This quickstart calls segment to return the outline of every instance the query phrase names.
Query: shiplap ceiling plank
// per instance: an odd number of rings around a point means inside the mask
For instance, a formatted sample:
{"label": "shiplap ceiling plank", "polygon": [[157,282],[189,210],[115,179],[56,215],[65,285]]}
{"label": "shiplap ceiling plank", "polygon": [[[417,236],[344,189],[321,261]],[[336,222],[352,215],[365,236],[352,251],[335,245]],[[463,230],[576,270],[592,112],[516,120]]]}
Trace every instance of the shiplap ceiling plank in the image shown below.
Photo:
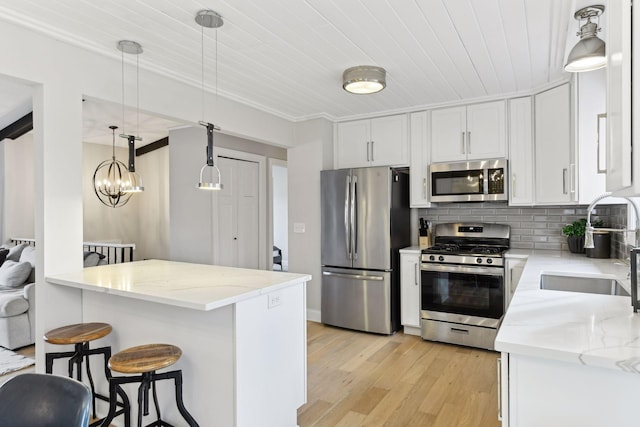
{"label": "shiplap ceiling plank", "polygon": [[[201,36],[205,43],[205,89],[292,120],[322,117],[339,120],[432,106],[464,100],[526,92],[568,77],[562,68],[568,46],[573,45],[566,35],[577,25],[572,15],[577,4],[588,0],[281,0],[277,1],[231,0],[61,0],[55,1],[21,0],[0,0],[0,18],[113,57],[120,56],[115,46],[120,39],[139,41],[145,52],[139,57],[141,73],[159,72],[199,87],[201,83]],[[362,64],[383,66],[388,72],[387,89],[373,96],[350,95],[341,89],[342,72],[349,67]],[[200,9],[213,9],[223,16],[225,23],[218,31],[217,85],[216,89],[215,30],[200,28],[193,19]],[[124,55],[128,65],[135,62],[133,55]]]}

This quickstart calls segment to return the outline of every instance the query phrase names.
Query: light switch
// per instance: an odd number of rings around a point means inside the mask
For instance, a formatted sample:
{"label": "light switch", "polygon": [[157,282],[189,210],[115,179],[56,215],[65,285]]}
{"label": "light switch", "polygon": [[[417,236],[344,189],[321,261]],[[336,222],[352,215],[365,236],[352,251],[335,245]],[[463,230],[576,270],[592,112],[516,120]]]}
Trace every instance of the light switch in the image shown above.
{"label": "light switch", "polygon": [[294,223],[294,225],[293,229],[294,233],[305,233],[305,223]]}

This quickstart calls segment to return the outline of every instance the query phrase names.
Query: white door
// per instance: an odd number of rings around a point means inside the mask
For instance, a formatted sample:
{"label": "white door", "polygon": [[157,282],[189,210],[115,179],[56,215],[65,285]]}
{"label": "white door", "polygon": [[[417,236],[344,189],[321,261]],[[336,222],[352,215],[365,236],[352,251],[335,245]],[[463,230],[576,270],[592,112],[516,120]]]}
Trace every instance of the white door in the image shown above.
{"label": "white door", "polygon": [[218,265],[259,269],[259,166],[255,162],[219,157],[217,163],[221,172],[222,182],[224,186],[223,190],[217,193],[218,215],[218,223],[217,232],[214,238],[214,244],[217,245]]}

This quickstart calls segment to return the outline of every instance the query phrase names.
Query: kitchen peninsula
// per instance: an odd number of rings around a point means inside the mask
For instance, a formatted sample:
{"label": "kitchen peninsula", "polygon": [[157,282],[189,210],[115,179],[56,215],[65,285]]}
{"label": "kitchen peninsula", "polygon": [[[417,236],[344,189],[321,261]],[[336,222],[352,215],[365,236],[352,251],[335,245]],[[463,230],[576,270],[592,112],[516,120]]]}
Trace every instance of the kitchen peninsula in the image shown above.
{"label": "kitchen peninsula", "polygon": [[[184,353],[174,368],[183,370],[185,405],[201,426],[265,426],[292,427],[297,425],[297,408],[306,402],[306,282],[312,279],[310,275],[266,271],[156,260],[149,260],[87,268],[73,273],[57,275],[45,278],[49,283],[76,288],[82,293],[82,322],[109,322],[113,327],[113,332],[96,345],[111,345],[114,352],[132,346],[150,343],[167,343],[179,346]],[[177,425],[182,421],[176,408],[172,384],[158,384],[158,395],[164,418]],[[132,388],[128,393],[135,400]],[[116,418],[114,424],[123,420]]]}

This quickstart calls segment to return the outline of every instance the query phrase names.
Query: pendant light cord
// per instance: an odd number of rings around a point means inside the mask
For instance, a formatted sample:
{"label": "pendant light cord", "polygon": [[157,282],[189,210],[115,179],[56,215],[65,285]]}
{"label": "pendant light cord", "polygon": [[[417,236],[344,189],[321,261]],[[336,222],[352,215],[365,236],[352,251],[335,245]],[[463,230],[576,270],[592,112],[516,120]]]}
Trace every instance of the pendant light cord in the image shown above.
{"label": "pendant light cord", "polygon": [[139,54],[136,54],[136,108],[136,112],[137,116],[136,121],[136,134],[137,138],[140,138],[139,129]]}
{"label": "pendant light cord", "polygon": [[124,68],[124,49],[122,49],[121,52],[121,74],[122,92],[121,96],[122,114],[122,133],[126,135],[125,128],[125,109],[124,105],[125,101],[125,95]]}
{"label": "pendant light cord", "polygon": [[205,122],[205,103],[204,74],[204,26],[201,26],[201,93],[202,115],[202,121]]}

